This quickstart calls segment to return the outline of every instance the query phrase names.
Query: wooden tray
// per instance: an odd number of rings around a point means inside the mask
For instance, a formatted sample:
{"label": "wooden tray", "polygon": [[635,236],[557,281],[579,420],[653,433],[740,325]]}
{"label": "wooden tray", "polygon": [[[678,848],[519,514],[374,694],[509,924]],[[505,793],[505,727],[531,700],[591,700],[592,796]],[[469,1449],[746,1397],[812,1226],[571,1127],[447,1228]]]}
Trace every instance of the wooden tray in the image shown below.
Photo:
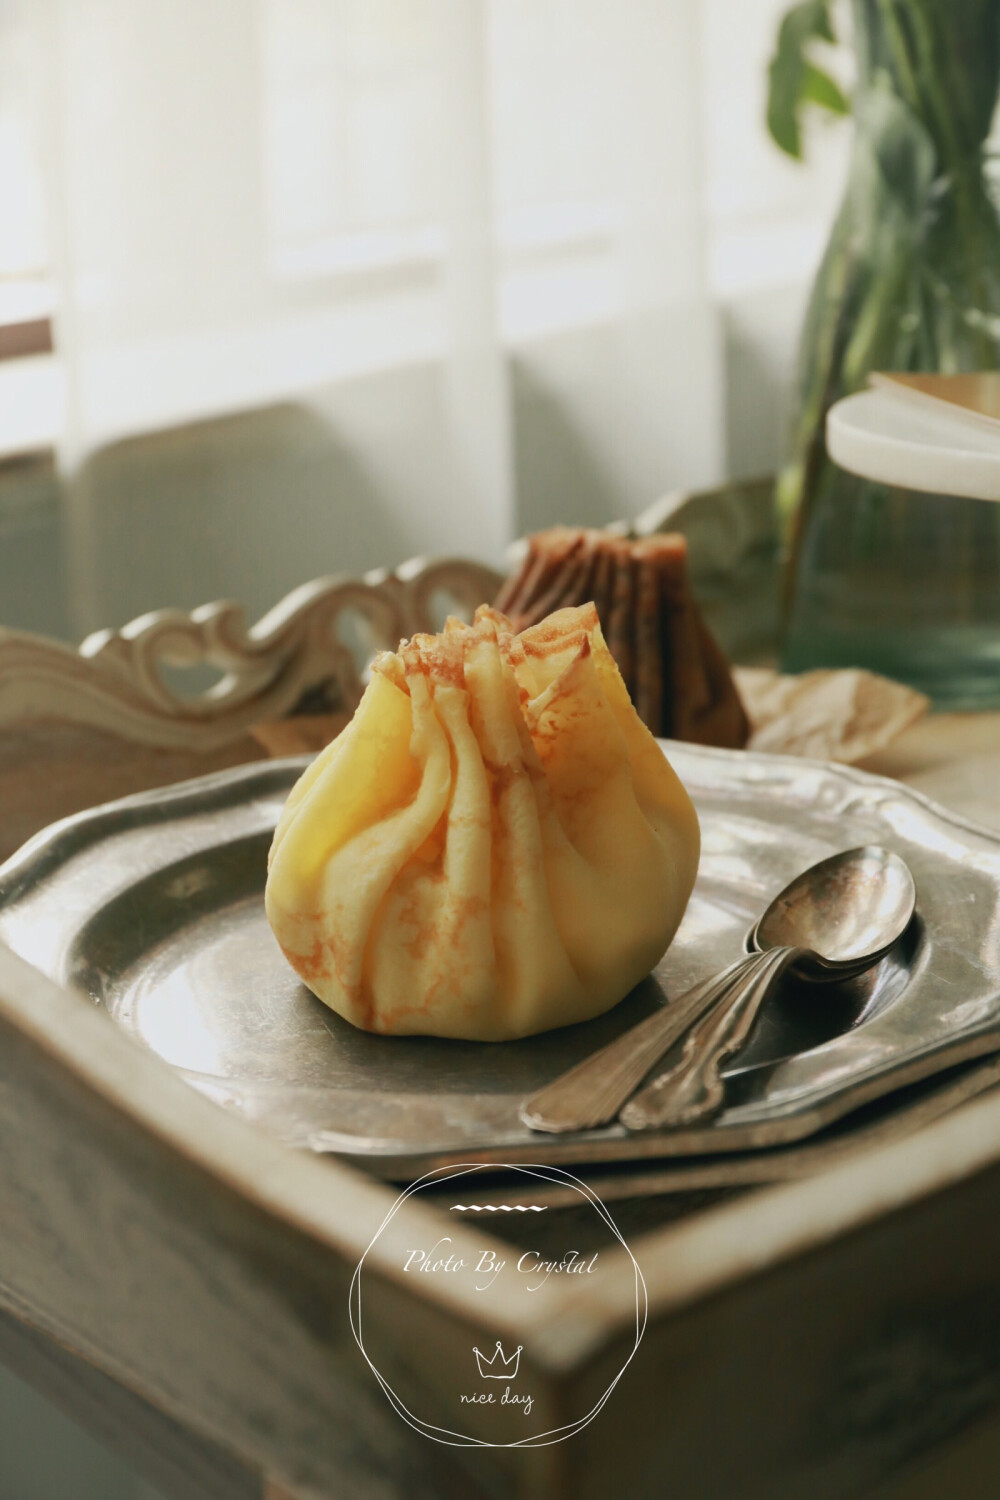
{"label": "wooden tray", "polygon": [[[350,1336],[347,1293],[359,1259],[395,1200],[395,1190],[337,1161],[291,1148],[206,1099],[79,997],[0,946],[0,1356],[140,1462],[164,1494],[192,1500],[262,1496],[261,1473],[278,1478],[303,1497],[601,1497],[768,1500],[854,1496],[995,1418],[1000,1401],[1000,1362],[994,1330],[1000,1295],[1000,1097],[985,1095],[899,1141],[867,1136],[858,1150],[805,1180],[717,1199],[709,1193],[616,1202],[612,1208],[645,1275],[650,1315],[641,1346],[604,1412],[571,1440],[539,1451],[446,1449],[411,1431],[393,1411]],[[252,686],[277,718],[320,679],[322,623],[342,585],[311,589],[242,639],[225,612],[152,619],[93,643],[88,657],[24,636],[0,641],[0,803],[8,849],[51,818],[103,799],[260,754],[240,736],[255,719]],[[634,1306],[612,1300],[584,1309],[571,1286],[560,1287],[543,1322],[459,1296],[443,1278],[407,1278],[387,1245],[371,1254],[366,1317],[395,1358],[399,1391],[416,1396],[439,1366],[451,1379],[475,1341],[513,1340],[546,1401],[602,1389],[634,1338]],[[207,654],[235,673],[239,694],[194,706],[164,698],[153,677],[174,631],[175,650],[190,663]],[[418,1199],[396,1214],[402,1238],[451,1233],[460,1247],[502,1249],[528,1215],[506,1214],[466,1225]],[[946,1485],[939,1492],[985,1497],[992,1488]],[[412,582],[391,580],[385,594],[407,599]]]}

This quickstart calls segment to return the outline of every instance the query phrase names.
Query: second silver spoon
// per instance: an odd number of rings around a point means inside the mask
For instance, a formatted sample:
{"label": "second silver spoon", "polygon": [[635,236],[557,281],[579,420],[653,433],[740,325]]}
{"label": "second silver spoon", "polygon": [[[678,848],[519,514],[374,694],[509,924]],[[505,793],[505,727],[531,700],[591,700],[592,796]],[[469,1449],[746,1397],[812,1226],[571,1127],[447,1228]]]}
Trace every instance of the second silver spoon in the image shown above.
{"label": "second silver spoon", "polygon": [[745,1042],[762,1005],[784,971],[791,968],[802,978],[822,982],[851,977],[876,963],[904,932],[912,917],[916,895],[910,870],[896,854],[878,846],[867,846],[837,854],[811,867],[782,891],[755,925],[748,944],[757,953],[724,995],[690,1030],[679,1062],[638,1093],[621,1111],[620,1118],[629,1129],[686,1127],[716,1114],[724,1101],[723,1063]]}

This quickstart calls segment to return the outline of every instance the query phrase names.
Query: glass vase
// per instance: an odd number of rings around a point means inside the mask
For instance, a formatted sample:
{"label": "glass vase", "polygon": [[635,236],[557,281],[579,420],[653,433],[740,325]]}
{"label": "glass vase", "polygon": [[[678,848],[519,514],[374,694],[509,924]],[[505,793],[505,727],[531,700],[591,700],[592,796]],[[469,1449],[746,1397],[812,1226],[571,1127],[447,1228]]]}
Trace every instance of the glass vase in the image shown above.
{"label": "glass vase", "polygon": [[788,544],[782,659],[784,668],[864,666],[915,685],[942,707],[979,707],[1000,704],[1000,505],[890,488],[849,475],[830,462],[823,439],[826,414],[833,401],[864,386],[871,370],[951,372],[1000,368],[1000,221],[985,148],[1000,80],[1000,3],[988,0],[853,0],[858,82],[853,108],[855,126],[847,190],[811,296],[801,346],[791,457],[779,479],[778,497]]}

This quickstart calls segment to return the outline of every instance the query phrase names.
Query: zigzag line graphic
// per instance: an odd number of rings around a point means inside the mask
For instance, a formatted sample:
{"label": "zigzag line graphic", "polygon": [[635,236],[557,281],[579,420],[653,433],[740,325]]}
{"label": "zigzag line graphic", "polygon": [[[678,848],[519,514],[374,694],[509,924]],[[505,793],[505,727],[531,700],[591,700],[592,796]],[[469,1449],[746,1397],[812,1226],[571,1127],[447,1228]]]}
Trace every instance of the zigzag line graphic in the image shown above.
{"label": "zigzag line graphic", "polygon": [[507,1212],[516,1211],[523,1212],[532,1211],[539,1212],[546,1211],[547,1206],[537,1205],[514,1205],[504,1204],[494,1205],[490,1204],[482,1205],[473,1204],[469,1205],[456,1204],[452,1206],[452,1211],[487,1211],[491,1212],[502,1211]]}

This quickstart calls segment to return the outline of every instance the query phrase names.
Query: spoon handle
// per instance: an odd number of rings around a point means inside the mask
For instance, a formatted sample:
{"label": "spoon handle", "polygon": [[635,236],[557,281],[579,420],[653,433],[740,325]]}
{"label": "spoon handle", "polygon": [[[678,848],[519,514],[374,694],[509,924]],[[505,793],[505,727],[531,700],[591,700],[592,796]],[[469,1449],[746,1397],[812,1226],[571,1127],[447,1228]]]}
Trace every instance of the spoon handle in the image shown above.
{"label": "spoon handle", "polygon": [[755,955],[736,962],[719,975],[696,986],[651,1015],[522,1102],[519,1112],[522,1122],[534,1130],[556,1133],[592,1128],[610,1122],[649,1071],[709,1006],[718,999],[743,970],[755,962]]}
{"label": "spoon handle", "polygon": [[715,1115],[723,1105],[724,1085],[721,1075],[721,1064],[743,1044],[763,1003],[780,975],[801,950],[793,947],[781,947],[751,956],[719,1002],[689,1031],[680,1060],[635,1096],[621,1111],[620,1120],[631,1130],[685,1127]]}

